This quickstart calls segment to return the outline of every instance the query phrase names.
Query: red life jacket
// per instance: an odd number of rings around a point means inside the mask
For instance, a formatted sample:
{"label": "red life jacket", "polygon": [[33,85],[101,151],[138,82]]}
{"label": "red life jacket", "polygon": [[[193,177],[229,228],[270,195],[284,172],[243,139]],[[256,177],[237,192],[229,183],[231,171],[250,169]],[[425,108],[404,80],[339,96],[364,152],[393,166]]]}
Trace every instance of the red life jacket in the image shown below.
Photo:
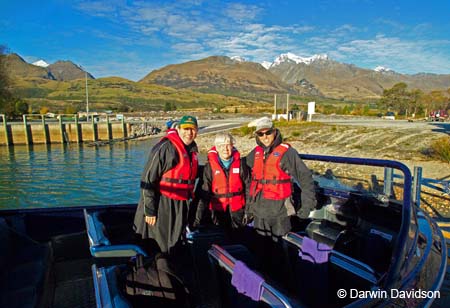
{"label": "red life jacket", "polygon": [[213,195],[210,201],[209,208],[213,210],[222,211],[226,211],[228,205],[233,212],[243,208],[245,204],[245,199],[243,185],[240,175],[240,168],[241,164],[240,159],[240,155],[238,151],[234,149],[232,153],[232,162],[229,169],[228,178],[219,161],[219,156],[215,146],[208,153],[208,160],[211,167],[212,179],[211,187]]}
{"label": "red life jacket", "polygon": [[188,200],[189,198],[193,198],[193,194],[195,182],[197,175],[198,165],[197,152],[192,152],[192,159],[190,159],[189,154],[186,150],[185,146],[178,134],[176,130],[170,129],[163,139],[169,139],[176,149],[179,159],[178,164],[163,174],[159,186],[161,194],[169,198],[177,200]]}
{"label": "red life jacket", "polygon": [[288,198],[292,193],[291,176],[285,172],[280,167],[280,163],[283,156],[289,148],[289,145],[282,143],[273,149],[273,150],[264,161],[264,152],[262,146],[257,146],[255,149],[254,163],[252,171],[252,179],[250,189],[250,195],[253,197],[257,195],[262,189],[264,199],[279,200]]}

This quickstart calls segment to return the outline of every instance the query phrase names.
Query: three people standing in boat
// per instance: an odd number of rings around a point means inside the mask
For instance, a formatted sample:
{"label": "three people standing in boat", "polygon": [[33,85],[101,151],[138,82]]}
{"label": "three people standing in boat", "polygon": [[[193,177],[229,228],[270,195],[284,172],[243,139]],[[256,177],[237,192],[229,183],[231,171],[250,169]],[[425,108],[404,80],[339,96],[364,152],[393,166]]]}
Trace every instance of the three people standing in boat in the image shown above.
{"label": "three people standing in boat", "polygon": [[197,118],[191,116],[183,116],[175,129],[168,129],[167,134],[152,148],[141,178],[140,191],[140,198],[134,221],[135,232],[140,234],[150,248],[155,240],[162,253],[171,253],[179,243],[188,221],[188,210],[193,197],[195,182],[198,170],[197,147],[195,140],[198,130]]}
{"label": "three people standing in boat", "polygon": [[[253,218],[255,231],[261,236],[270,238],[275,242],[291,230],[291,216],[295,215],[306,220],[310,212],[316,205],[314,184],[311,172],[299,157],[297,151],[282,141],[280,131],[273,127],[273,122],[266,117],[256,121],[256,146],[245,159],[241,159],[240,154],[234,146],[235,141],[231,134],[217,134],[215,141],[215,146],[210,149],[199,189],[199,202],[194,225],[200,224],[207,207],[210,211],[213,223],[222,227],[229,231],[235,230],[247,224]],[[182,116],[176,129],[168,129],[167,134],[152,148],[141,178],[141,193],[134,223],[135,230],[145,240],[156,241],[161,251],[169,253],[179,243],[188,221],[188,213],[194,194],[194,187],[198,172],[197,146],[195,140],[198,130],[197,118],[191,116]],[[293,200],[294,180],[301,186],[301,207],[297,210]]]}

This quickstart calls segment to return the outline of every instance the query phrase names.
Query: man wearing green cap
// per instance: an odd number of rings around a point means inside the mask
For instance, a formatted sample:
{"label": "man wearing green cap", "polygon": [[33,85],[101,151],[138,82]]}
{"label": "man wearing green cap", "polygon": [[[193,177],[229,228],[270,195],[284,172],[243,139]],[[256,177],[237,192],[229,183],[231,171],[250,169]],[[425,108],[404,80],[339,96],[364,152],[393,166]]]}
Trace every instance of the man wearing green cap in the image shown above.
{"label": "man wearing green cap", "polygon": [[198,130],[197,118],[191,116],[183,116],[180,120],[176,129],[169,129],[164,137],[152,148],[141,178],[141,189],[140,198],[134,221],[134,226],[136,233],[140,234],[147,247],[153,248],[155,240],[162,253],[170,253],[176,247],[187,224],[188,211],[193,195],[195,181],[197,177],[198,163],[197,154],[198,150],[195,140]]}

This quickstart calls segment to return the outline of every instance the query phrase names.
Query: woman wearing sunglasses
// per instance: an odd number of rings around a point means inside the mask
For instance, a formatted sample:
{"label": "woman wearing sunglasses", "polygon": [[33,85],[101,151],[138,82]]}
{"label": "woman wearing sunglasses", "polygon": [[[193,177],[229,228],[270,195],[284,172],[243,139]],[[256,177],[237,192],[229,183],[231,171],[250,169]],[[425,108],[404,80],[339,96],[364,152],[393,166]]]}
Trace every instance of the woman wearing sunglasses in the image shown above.
{"label": "woman wearing sunglasses", "polygon": [[[271,259],[276,263],[281,261],[267,254],[268,251],[277,251],[279,247],[272,247],[286,234],[291,230],[291,216],[296,215],[302,219],[307,219],[311,210],[315,208],[316,204],[315,190],[311,172],[300,158],[297,151],[288,144],[282,142],[282,137],[279,130],[273,127],[273,122],[269,118],[265,117],[255,121],[256,127],[255,135],[257,146],[246,156],[246,163],[252,171],[248,203],[246,207],[246,215],[254,217],[254,228],[258,235],[259,241],[256,245],[263,255],[267,256],[266,260]],[[295,206],[293,200],[294,180],[299,184],[301,191],[301,207]]]}

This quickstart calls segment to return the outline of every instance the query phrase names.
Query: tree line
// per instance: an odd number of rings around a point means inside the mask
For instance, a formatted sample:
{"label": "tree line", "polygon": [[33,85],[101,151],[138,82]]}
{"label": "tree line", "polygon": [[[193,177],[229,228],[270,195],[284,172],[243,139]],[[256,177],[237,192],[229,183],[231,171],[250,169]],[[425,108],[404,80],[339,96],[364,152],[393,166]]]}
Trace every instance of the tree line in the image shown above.
{"label": "tree line", "polygon": [[11,89],[12,87],[12,82],[9,77],[7,72],[6,63],[6,47],[1,45],[0,46],[0,113],[4,113],[7,117],[12,118],[20,116],[28,112],[29,107],[27,103],[18,97],[13,96]]}
{"label": "tree line", "polygon": [[435,110],[446,110],[450,109],[450,88],[444,91],[436,90],[426,93],[418,89],[408,90],[406,83],[401,82],[396,84],[391,89],[385,89],[381,98],[378,103],[380,108],[396,112],[400,115],[404,115],[407,117],[413,115],[422,115],[427,116],[430,111]]}

